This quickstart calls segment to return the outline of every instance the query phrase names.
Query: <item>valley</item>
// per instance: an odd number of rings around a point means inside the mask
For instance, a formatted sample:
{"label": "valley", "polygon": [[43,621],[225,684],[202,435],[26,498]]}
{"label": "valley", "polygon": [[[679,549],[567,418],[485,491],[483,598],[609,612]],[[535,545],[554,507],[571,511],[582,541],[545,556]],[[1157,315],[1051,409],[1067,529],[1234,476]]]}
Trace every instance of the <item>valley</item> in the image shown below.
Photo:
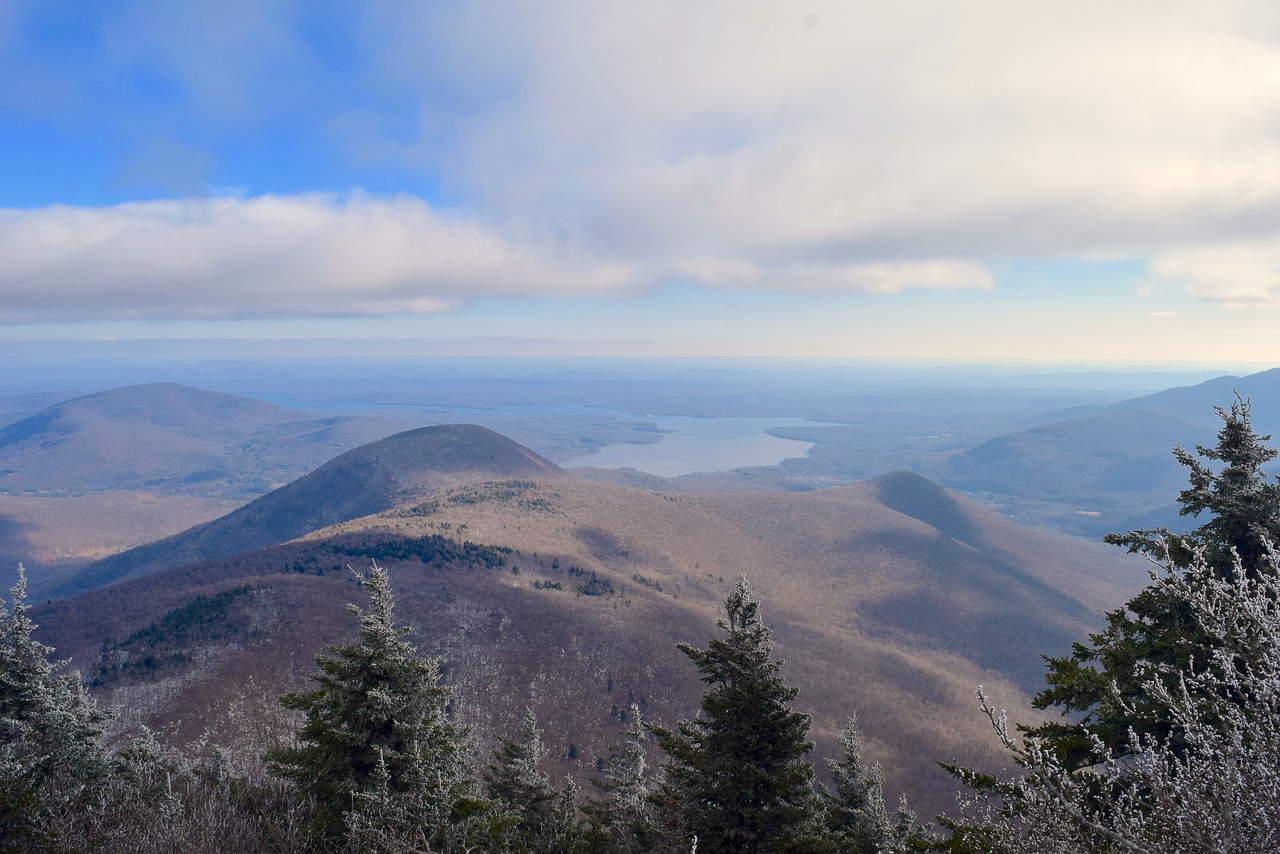
{"label": "valley", "polygon": [[[980,683],[1021,721],[1041,718],[1027,703],[1044,679],[1041,653],[1061,655],[1146,582],[1146,564],[1061,523],[1067,507],[1095,507],[1094,525],[1159,516],[1179,490],[1177,463],[1156,461],[1158,446],[1193,442],[1213,427],[1210,403],[1228,386],[1265,396],[1273,377],[1267,374],[1217,381],[1148,403],[1125,400],[1035,414],[1036,403],[1079,400],[1080,394],[968,390],[970,405],[952,407],[962,390],[941,394],[926,412],[924,391],[910,394],[922,408],[889,408],[838,424],[837,411],[812,407],[773,434],[814,444],[808,452],[778,463],[667,476],[635,468],[607,469],[608,455],[580,456],[585,436],[659,459],[673,415],[641,420],[625,411],[557,404],[537,413],[508,404],[454,411],[438,426],[410,427],[442,409],[412,403],[383,418],[358,401],[347,412],[287,410],[248,398],[172,385],[129,387],[55,404],[0,430],[9,494],[0,496],[0,552],[27,563],[42,638],[89,678],[102,701],[122,707],[124,728],[144,723],[178,745],[202,740],[256,750],[287,735],[293,724],[274,698],[305,686],[311,655],[349,634],[343,606],[360,598],[355,574],[375,560],[388,568],[411,640],[443,663],[458,720],[473,728],[482,757],[533,707],[546,730],[557,774],[589,777],[609,753],[632,701],[651,719],[668,725],[693,713],[700,685],[677,644],[706,642],[732,581],[745,574],[759,593],[800,710],[812,715],[818,755],[829,755],[847,716],[857,713],[869,757],[884,764],[889,797],[905,792],[924,816],[947,810],[956,785],[936,763],[990,764],[999,754],[972,696]],[[460,417],[487,413],[538,441],[539,449]],[[735,393],[726,392],[693,428],[733,416]],[[786,415],[756,415],[753,430],[788,421]],[[781,406],[765,392],[757,412]]]}

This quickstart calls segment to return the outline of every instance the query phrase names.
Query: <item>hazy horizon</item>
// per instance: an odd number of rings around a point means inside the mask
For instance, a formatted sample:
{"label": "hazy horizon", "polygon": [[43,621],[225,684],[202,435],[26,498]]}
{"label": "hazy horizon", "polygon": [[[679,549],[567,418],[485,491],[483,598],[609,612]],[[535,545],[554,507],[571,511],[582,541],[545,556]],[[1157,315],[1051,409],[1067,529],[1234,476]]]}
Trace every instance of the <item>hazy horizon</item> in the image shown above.
{"label": "hazy horizon", "polygon": [[238,379],[267,378],[341,381],[352,376],[398,377],[455,375],[458,379],[492,377],[510,379],[554,372],[668,378],[687,373],[741,382],[760,377],[805,376],[811,383],[837,379],[851,391],[918,385],[956,388],[968,385],[1116,390],[1136,393],[1193,384],[1222,375],[1246,376],[1276,367],[1271,364],[1228,361],[1132,362],[1006,359],[1002,360],[789,357],[721,355],[639,355],[583,352],[567,342],[475,339],[460,347],[457,340],[413,339],[141,339],[0,340],[0,360],[21,367],[0,382],[0,394],[71,388],[100,391],[115,386],[154,382],[175,382],[212,388],[240,389]]}

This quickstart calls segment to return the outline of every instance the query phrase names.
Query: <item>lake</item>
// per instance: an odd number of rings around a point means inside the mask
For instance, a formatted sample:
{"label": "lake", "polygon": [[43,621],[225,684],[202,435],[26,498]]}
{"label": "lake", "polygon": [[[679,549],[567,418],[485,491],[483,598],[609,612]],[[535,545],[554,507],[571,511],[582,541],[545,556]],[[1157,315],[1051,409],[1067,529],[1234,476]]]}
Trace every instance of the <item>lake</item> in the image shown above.
{"label": "lake", "polygon": [[774,465],[787,458],[804,456],[814,443],[780,438],[766,434],[768,429],[785,426],[812,426],[815,422],[801,418],[731,417],[643,416],[644,420],[652,423],[663,432],[661,441],[650,444],[612,444],[595,453],[569,461],[565,466],[594,466],[604,468],[631,468],[657,475],[671,477],[698,472],[724,471],[742,467]]}

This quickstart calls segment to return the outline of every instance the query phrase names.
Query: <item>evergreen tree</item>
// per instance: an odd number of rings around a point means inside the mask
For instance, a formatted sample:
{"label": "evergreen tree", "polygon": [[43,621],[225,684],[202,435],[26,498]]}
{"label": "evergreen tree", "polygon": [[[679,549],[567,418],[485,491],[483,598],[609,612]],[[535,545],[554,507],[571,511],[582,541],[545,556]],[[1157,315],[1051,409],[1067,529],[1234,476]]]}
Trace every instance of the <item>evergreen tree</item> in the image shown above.
{"label": "evergreen tree", "polygon": [[971,789],[962,822],[945,822],[953,831],[950,850],[969,852],[1162,851],[1255,852],[1280,848],[1280,776],[1276,760],[1280,739],[1280,559],[1271,546],[1280,540],[1280,486],[1261,469],[1277,455],[1251,428],[1248,403],[1239,399],[1229,410],[1217,409],[1223,423],[1215,448],[1197,447],[1198,458],[1175,448],[1178,459],[1190,469],[1190,487],[1179,495],[1183,514],[1204,519],[1186,535],[1159,528],[1108,536],[1108,541],[1149,557],[1161,567],[1147,588],[1107,618],[1107,627],[1064,659],[1050,659],[1049,687],[1035,699],[1038,706],[1085,714],[1079,724],[1051,724],[1028,730],[1020,743],[1011,734],[1003,713],[995,713],[979,690],[983,710],[1025,773],[1008,782],[972,771],[952,768]]}
{"label": "evergreen tree", "polygon": [[[1215,641],[1203,633],[1185,601],[1171,597],[1164,586],[1152,584],[1119,609],[1106,613],[1106,627],[1063,658],[1047,658],[1047,687],[1033,700],[1037,709],[1058,708],[1081,719],[1073,723],[1049,722],[1029,732],[1049,742],[1068,767],[1080,767],[1096,760],[1095,738],[1112,751],[1124,751],[1130,731],[1159,738],[1180,737],[1165,709],[1151,701],[1142,667],[1158,666],[1170,673],[1184,672],[1193,660],[1205,661],[1212,657]],[[1265,559],[1268,542],[1280,543],[1280,484],[1262,469],[1278,452],[1265,444],[1271,438],[1253,433],[1249,403],[1238,398],[1229,409],[1215,408],[1223,422],[1214,447],[1197,446],[1198,458],[1178,447],[1173,453],[1189,470],[1190,486],[1179,494],[1180,514],[1204,520],[1190,532],[1180,535],[1159,527],[1106,536],[1106,541],[1173,567],[1204,566],[1216,577],[1230,579],[1240,565],[1248,572],[1271,565]]]}
{"label": "evergreen tree", "polygon": [[637,704],[630,705],[623,744],[612,749],[604,770],[604,781],[599,784],[606,797],[591,804],[590,813],[595,823],[594,832],[599,839],[598,849],[633,854],[652,851],[659,844],[651,800],[652,788],[646,774],[647,762],[645,743],[652,736]]}
{"label": "evergreen tree", "polygon": [[0,850],[29,850],[54,842],[48,838],[52,824],[85,804],[107,777],[110,762],[101,740],[109,718],[83,690],[78,673],[57,674],[61,665],[49,662],[53,649],[32,639],[34,625],[27,613],[25,603],[25,574],[20,564],[18,581],[12,589],[12,605],[7,610],[0,599]]}
{"label": "evergreen tree", "polygon": [[959,832],[949,850],[1009,854],[1064,854],[1068,852],[1221,852],[1225,854],[1253,854],[1280,850],[1280,624],[1280,557],[1272,552],[1251,575],[1242,571],[1225,576],[1203,561],[1187,567],[1169,567],[1153,584],[1164,595],[1183,604],[1212,645],[1206,657],[1189,661],[1187,669],[1174,673],[1164,664],[1144,668],[1149,702],[1160,705],[1180,736],[1177,740],[1135,735],[1124,747],[1124,755],[1099,747],[1101,761],[1094,767],[1083,771],[1065,766],[1055,751],[1036,738],[1015,739],[1003,713],[994,711],[979,689],[980,701],[998,736],[1022,769],[1021,777],[1005,781],[961,771],[973,791],[962,803],[963,822],[947,823]]}
{"label": "evergreen tree", "polygon": [[772,659],[771,633],[760,619],[759,605],[746,578],[741,577],[725,601],[726,618],[717,623],[727,636],[710,641],[705,651],[683,643],[679,648],[695,663],[706,686],[696,719],[679,723],[676,733],[654,726],[659,745],[668,753],[666,805],[680,810],[687,841],[696,834],[698,854],[813,852],[830,850],[820,819],[812,768],[803,757],[814,746],[807,738],[810,717],[790,708],[798,690],[786,685],[779,671],[782,663]]}
{"label": "evergreen tree", "polygon": [[911,809],[905,793],[900,795],[898,805],[892,818],[892,826],[889,844],[881,850],[887,852],[903,852],[931,848],[937,839],[929,829],[919,823],[915,812]]}
{"label": "evergreen tree", "polygon": [[350,830],[367,834],[371,814],[396,823],[393,833],[420,837],[436,850],[449,850],[456,835],[467,831],[465,820],[482,808],[467,772],[466,731],[446,719],[447,689],[439,684],[437,660],[419,657],[413,646],[402,638],[408,630],[393,623],[393,599],[387,572],[375,563],[362,583],[370,601],[367,610],[349,606],[359,623],[359,643],[329,647],[329,654],[315,657],[320,672],[311,677],[319,686],[310,692],[283,695],[281,704],[306,715],[294,746],[272,751],[267,757],[274,773],[292,781],[316,805],[318,830],[329,839],[341,839]]}
{"label": "evergreen tree", "polygon": [[[1280,481],[1264,472],[1263,466],[1276,458],[1279,452],[1266,444],[1272,436],[1253,433],[1249,401],[1237,398],[1229,410],[1214,407],[1223,422],[1214,447],[1196,446],[1196,456],[1176,446],[1173,452],[1178,461],[1188,468],[1189,487],[1179,493],[1180,515],[1204,520],[1200,525],[1187,534],[1172,533],[1163,527],[1106,535],[1105,541],[1163,562],[1167,558],[1174,566],[1187,567],[1199,562],[1221,577],[1231,577],[1237,561],[1249,572],[1268,567],[1268,543],[1280,543]],[[1217,471],[1197,456],[1221,465]]]}
{"label": "evergreen tree", "polygon": [[584,838],[583,828],[578,816],[578,788],[576,782],[568,776],[557,793],[547,820],[540,829],[536,843],[528,848],[531,854],[572,854],[579,851]]}
{"label": "evergreen tree", "polygon": [[861,758],[861,735],[856,726],[856,717],[852,716],[837,738],[843,753],[838,759],[828,759],[827,763],[835,790],[829,794],[827,804],[828,823],[834,834],[841,854],[877,854],[896,850],[894,826],[884,803],[882,770],[879,765],[867,766]]}
{"label": "evergreen tree", "polygon": [[556,797],[548,775],[541,766],[549,753],[538,729],[536,716],[532,709],[526,708],[514,740],[503,737],[486,774],[486,790],[489,795],[521,815],[540,813]]}
{"label": "evergreen tree", "polygon": [[565,786],[558,794],[541,766],[548,753],[537,726],[536,717],[532,709],[526,709],[515,739],[503,738],[485,777],[487,795],[505,809],[512,820],[510,843],[513,850],[533,854],[562,854],[574,850],[579,841],[580,831],[577,819],[576,787],[571,780],[566,780]]}

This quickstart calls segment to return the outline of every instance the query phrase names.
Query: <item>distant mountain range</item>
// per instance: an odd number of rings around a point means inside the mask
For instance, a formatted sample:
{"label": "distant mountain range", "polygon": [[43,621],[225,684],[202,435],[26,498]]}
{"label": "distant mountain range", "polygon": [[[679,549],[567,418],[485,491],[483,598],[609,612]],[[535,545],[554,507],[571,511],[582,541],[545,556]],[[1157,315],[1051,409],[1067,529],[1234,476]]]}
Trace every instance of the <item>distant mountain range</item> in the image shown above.
{"label": "distant mountain range", "polygon": [[81,495],[110,491],[142,490],[163,494],[246,500],[293,480],[340,453],[402,430],[403,424],[357,416],[311,417],[256,400],[169,383],[123,387],[64,401],[0,429],[0,494],[44,496]]}
{"label": "distant mountain range", "polygon": [[693,713],[700,684],[676,643],[706,643],[732,579],[745,572],[758,588],[801,707],[814,715],[814,733],[827,749],[849,712],[858,711],[872,757],[887,764],[891,792],[910,788],[924,811],[945,808],[953,785],[934,764],[941,758],[979,762],[997,753],[972,703],[973,686],[982,682],[1004,704],[1019,709],[1043,672],[1039,652],[1061,653],[1141,584],[1143,569],[1114,549],[1024,529],[915,475],[899,472],[850,486],[813,491],[691,495],[614,486],[580,480],[529,450],[481,426],[458,425],[405,432],[343,454],[316,471],[215,521],[92,565],[64,588],[78,594],[35,610],[43,638],[98,681],[104,699],[129,703],[131,714],[181,740],[207,736],[232,742],[280,723],[273,698],[301,685],[313,653],[353,632],[343,603],[361,599],[350,571],[375,559],[391,568],[403,619],[423,650],[443,657],[460,719],[474,726],[484,749],[511,730],[526,704],[536,708],[564,770],[604,758],[630,702],[639,702],[649,717],[667,723]]}
{"label": "distant mountain range", "polygon": [[1177,514],[1176,495],[1186,487],[1186,472],[1170,452],[1176,444],[1192,452],[1196,444],[1212,446],[1221,423],[1213,407],[1229,407],[1237,394],[1250,401],[1255,430],[1260,433],[1280,432],[1280,368],[1242,377],[1220,377],[1192,386],[1175,388],[1105,406],[1072,411],[1071,416],[1001,436],[922,468],[922,472],[949,487],[969,493],[1025,523],[1050,525],[1095,539],[1108,532],[1164,524],[1175,530],[1186,524]]}
{"label": "distant mountain range", "polygon": [[[169,535],[295,480],[341,453],[395,433],[403,423],[348,415],[316,417],[247,398],[166,383],[120,388],[63,401],[0,429],[0,586],[7,587],[19,559],[32,566],[33,592],[51,589],[94,558]],[[777,466],[666,479],[633,471],[579,470],[578,475],[609,483],[680,492],[803,490],[856,481],[896,468],[908,469],[971,497],[1021,523],[1096,540],[1109,531],[1164,524],[1175,528],[1188,523],[1177,516],[1176,494],[1185,486],[1185,473],[1169,453],[1174,444],[1212,443],[1218,424],[1212,406],[1229,404],[1236,392],[1253,401],[1255,423],[1261,432],[1280,429],[1280,370],[1243,377],[1224,377],[1109,404],[1046,412],[1027,418],[1028,428],[984,440],[969,424],[967,442],[952,434],[954,395],[930,418],[927,389],[911,394],[908,419],[870,410],[860,425],[812,425],[778,429],[776,433],[819,443],[806,456]],[[561,415],[526,431],[542,436],[541,449],[635,439],[622,422]],[[897,439],[906,430],[937,434]],[[115,567],[110,578],[132,572]],[[180,545],[167,542],[157,555]],[[200,553],[180,550],[185,559]]]}

